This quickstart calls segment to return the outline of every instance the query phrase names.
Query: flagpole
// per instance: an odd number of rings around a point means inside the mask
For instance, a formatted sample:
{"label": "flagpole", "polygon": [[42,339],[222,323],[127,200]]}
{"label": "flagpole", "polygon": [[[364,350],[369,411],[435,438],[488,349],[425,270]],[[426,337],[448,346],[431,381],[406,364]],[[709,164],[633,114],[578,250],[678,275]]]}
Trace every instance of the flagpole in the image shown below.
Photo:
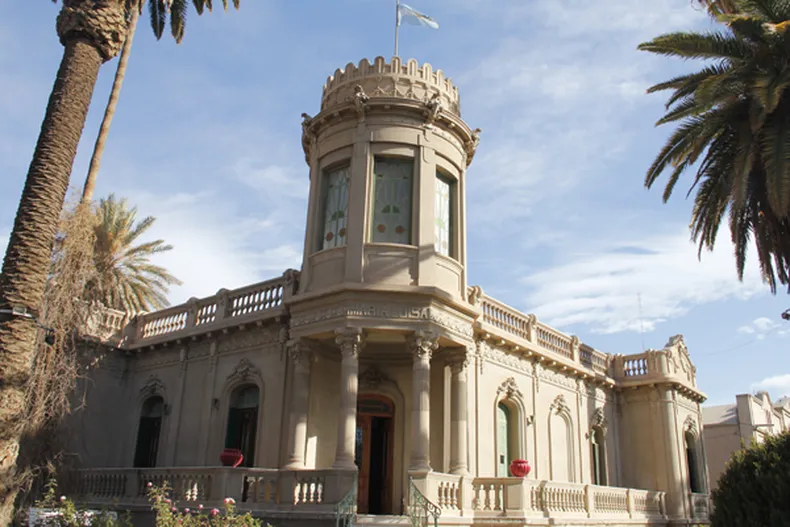
{"label": "flagpole", "polygon": [[397,57],[398,55],[398,51],[399,29],[399,0],[396,0],[396,18],[395,37],[394,52],[394,56]]}

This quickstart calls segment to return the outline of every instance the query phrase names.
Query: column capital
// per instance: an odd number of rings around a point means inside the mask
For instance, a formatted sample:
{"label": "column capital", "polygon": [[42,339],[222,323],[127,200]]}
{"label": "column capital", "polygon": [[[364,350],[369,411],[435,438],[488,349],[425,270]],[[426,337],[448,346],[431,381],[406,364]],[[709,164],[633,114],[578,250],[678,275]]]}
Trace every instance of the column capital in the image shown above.
{"label": "column capital", "polygon": [[424,331],[415,331],[412,335],[408,337],[408,343],[411,350],[414,355],[415,359],[426,357],[429,359],[434,351],[439,348],[438,337],[433,331]]}
{"label": "column capital", "polygon": [[290,341],[287,345],[287,352],[290,359],[296,364],[302,366],[309,366],[317,347],[316,343],[303,339],[297,339],[299,340]]}
{"label": "column capital", "polygon": [[465,349],[461,349],[459,352],[451,354],[446,360],[447,365],[450,366],[452,374],[458,374],[465,371],[469,367],[471,360],[470,355]]}
{"label": "column capital", "polygon": [[335,343],[339,346],[343,357],[358,357],[359,354],[364,347],[366,340],[366,336],[364,330],[359,328],[346,327],[335,331]]}

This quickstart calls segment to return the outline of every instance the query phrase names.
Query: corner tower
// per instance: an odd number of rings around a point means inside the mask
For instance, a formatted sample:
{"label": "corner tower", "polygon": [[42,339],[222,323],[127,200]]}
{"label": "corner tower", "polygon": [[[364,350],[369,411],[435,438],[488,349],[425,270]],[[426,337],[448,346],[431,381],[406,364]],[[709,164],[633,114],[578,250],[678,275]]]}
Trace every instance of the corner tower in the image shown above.
{"label": "corner tower", "polygon": [[421,66],[413,59],[404,64],[396,56],[389,62],[378,56],[372,64],[366,59],[334,72],[324,86],[320,113],[312,117],[303,113],[303,146],[310,173],[310,192],[299,294],[310,298],[342,290],[363,290],[429,294],[458,302],[466,299],[465,173],[477,147],[479,130],[472,130],[461,118],[458,90],[441,70],[434,71],[428,63]]}

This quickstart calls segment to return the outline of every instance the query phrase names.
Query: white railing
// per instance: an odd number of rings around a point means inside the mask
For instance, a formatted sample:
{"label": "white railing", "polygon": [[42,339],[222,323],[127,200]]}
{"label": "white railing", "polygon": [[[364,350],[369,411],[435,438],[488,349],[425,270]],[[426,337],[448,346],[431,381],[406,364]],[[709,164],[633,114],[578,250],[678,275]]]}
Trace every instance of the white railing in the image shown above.
{"label": "white railing", "polygon": [[442,508],[442,516],[506,517],[521,516],[591,518],[610,518],[666,520],[663,492],[519,478],[473,477],[464,477],[438,473],[430,473],[425,478],[426,498]]}
{"label": "white railing", "polygon": [[583,343],[578,343],[578,351],[574,351],[574,337],[565,334],[537,320],[535,316],[522,313],[516,309],[480,292],[479,288],[470,288],[469,296],[476,299],[479,304],[481,311],[480,321],[485,331],[498,332],[502,335],[514,339],[517,344],[528,343],[570,362],[574,362],[595,372],[604,375],[611,376],[610,367],[611,360],[610,356]]}
{"label": "white railing", "polygon": [[111,501],[123,503],[140,504],[147,501],[148,482],[161,487],[166,483],[171,490],[171,498],[182,503],[200,503],[206,506],[220,502],[228,497],[234,498],[241,506],[253,510],[308,510],[312,508],[325,513],[343,497],[338,489],[348,490],[351,480],[348,471],[322,470],[283,470],[259,468],[197,467],[168,467],[164,468],[129,468],[85,469],[78,471],[75,493],[81,500],[89,502],[102,502]]}

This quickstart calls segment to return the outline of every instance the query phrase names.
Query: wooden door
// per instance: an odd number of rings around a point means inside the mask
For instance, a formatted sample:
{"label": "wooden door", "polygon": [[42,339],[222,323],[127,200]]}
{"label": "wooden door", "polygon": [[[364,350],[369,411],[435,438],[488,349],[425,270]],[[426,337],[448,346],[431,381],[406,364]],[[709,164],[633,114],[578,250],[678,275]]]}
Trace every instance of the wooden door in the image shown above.
{"label": "wooden door", "polygon": [[392,401],[386,397],[375,395],[360,396],[358,404],[355,452],[355,462],[358,468],[358,512],[364,514],[384,514],[391,513],[392,471],[394,408]]}
{"label": "wooden door", "polygon": [[357,415],[357,422],[355,446],[355,460],[358,470],[358,513],[367,513],[368,509],[370,474],[370,446],[371,424],[371,415]]}

